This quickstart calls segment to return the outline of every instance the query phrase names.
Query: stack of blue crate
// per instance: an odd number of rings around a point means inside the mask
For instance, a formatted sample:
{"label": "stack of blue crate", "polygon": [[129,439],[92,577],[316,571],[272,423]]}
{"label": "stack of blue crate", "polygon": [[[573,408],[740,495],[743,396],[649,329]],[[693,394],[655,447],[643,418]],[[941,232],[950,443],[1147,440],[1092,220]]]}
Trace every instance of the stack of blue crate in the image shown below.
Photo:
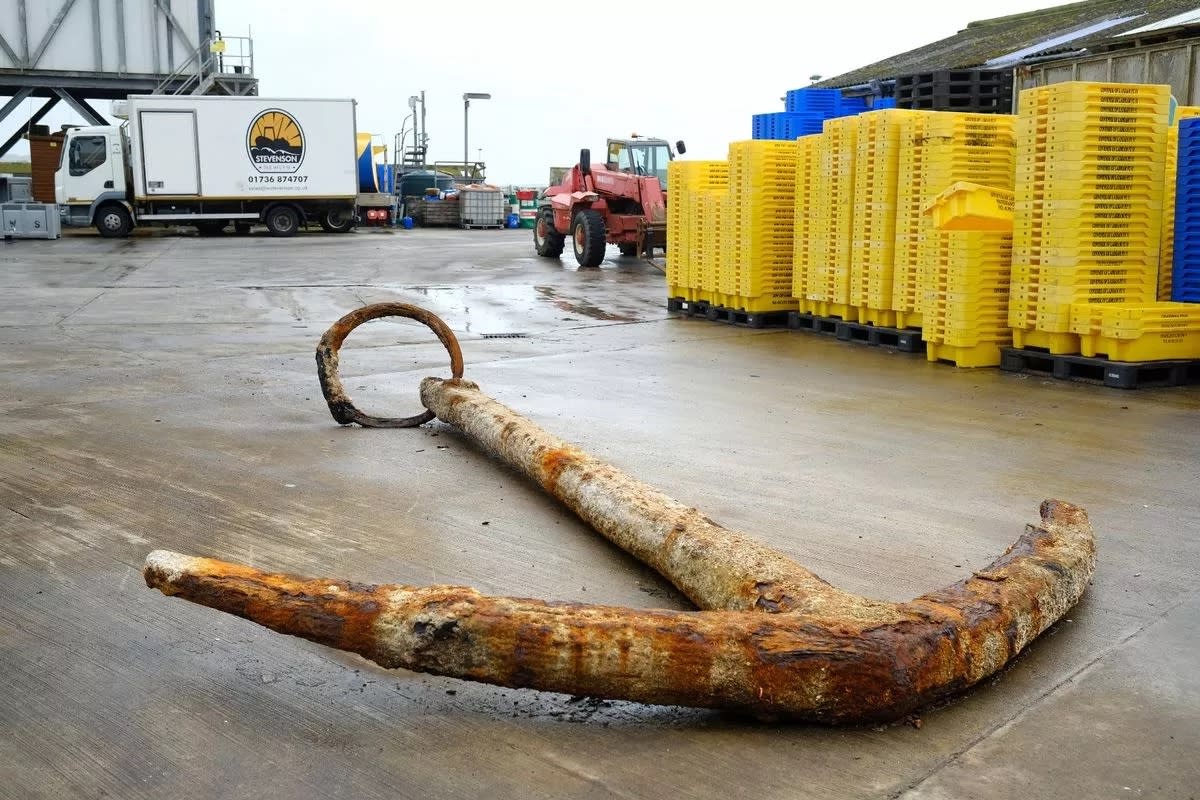
{"label": "stack of blue crate", "polygon": [[843,97],[841,91],[837,89],[802,88],[788,91],[785,98],[785,111],[752,115],[752,139],[767,139],[790,140],[822,132],[824,121],[828,119],[853,115],[869,110],[867,99],[862,97]]}
{"label": "stack of blue crate", "polygon": [[1200,303],[1200,117],[1179,120],[1179,143],[1176,184],[1174,231],[1174,249],[1171,299],[1176,302]]}

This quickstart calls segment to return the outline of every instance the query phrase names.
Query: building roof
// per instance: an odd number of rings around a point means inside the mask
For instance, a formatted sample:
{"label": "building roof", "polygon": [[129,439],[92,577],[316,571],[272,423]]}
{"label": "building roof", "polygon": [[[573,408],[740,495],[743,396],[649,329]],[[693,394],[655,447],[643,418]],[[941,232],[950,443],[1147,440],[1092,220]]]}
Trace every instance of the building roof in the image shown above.
{"label": "building roof", "polygon": [[1125,33],[1164,23],[1163,28],[1179,26],[1173,19],[1186,20],[1199,10],[1200,0],[1086,0],[1080,2],[1019,14],[974,22],[956,35],[814,84],[823,87],[841,87],[910,74],[945,69],[961,69],[986,66],[1012,66],[1024,59],[1055,52],[1066,52],[1096,45]]}

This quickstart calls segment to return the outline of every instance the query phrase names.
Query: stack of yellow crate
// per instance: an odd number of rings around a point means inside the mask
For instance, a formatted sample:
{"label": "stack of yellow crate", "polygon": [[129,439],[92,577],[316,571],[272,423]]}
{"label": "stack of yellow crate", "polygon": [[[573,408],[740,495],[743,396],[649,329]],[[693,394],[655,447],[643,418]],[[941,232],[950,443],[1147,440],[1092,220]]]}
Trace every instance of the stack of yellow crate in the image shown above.
{"label": "stack of yellow crate", "polygon": [[815,243],[807,263],[806,286],[806,307],[817,316],[851,319],[857,316],[850,304],[850,261],[853,226],[854,173],[856,149],[857,120],[854,116],[825,120],[819,150],[819,171],[811,223],[816,232]]}
{"label": "stack of yellow crate", "polygon": [[1081,351],[1080,334],[1097,336],[1093,315],[1084,313],[1072,330],[1072,305],[1094,303],[1152,303],[1156,299],[1163,210],[1166,137],[1171,88],[1164,86],[1070,82],[1025,90],[1020,94],[1016,198],[1014,215],[1013,284],[1009,318],[1016,346],[1044,348],[1057,355]]}
{"label": "stack of yellow crate", "polygon": [[668,185],[666,273],[669,297],[689,301],[712,301],[707,295],[716,288],[706,279],[705,270],[720,253],[712,249],[716,242],[704,237],[708,229],[704,226],[702,197],[723,196],[728,188],[728,164],[724,161],[672,161],[668,167]]}
{"label": "stack of yellow crate", "polygon": [[807,280],[810,261],[814,250],[818,248],[814,220],[813,208],[818,196],[818,179],[820,167],[821,133],[798,138],[795,190],[793,264],[793,282],[792,293],[801,312],[811,312],[810,302],[807,297]]}
{"label": "stack of yellow crate", "polygon": [[793,275],[793,238],[796,168],[798,146],[795,141],[771,140],[750,140],[732,143],[729,148],[729,193],[732,198],[734,240],[721,245],[731,251],[733,280],[727,285],[736,287],[725,300],[725,306],[750,313],[793,310],[798,306],[792,297]]}
{"label": "stack of yellow crate", "polygon": [[[703,233],[703,205],[707,195],[703,192],[692,190],[684,194],[686,235],[688,251],[690,299],[694,301],[711,301],[709,285],[706,281],[705,240]],[[672,203],[668,199],[668,207]]]}
{"label": "stack of yellow crate", "polygon": [[698,267],[700,278],[699,283],[700,299],[711,304],[720,304],[719,291],[719,270],[722,253],[721,222],[719,212],[727,190],[719,192],[705,192],[700,194],[691,235],[692,241],[700,241],[700,253],[695,262]]}
{"label": "stack of yellow crate", "polygon": [[935,236],[936,250],[922,267],[924,296],[922,337],[926,342],[926,352],[928,361],[949,361],[960,367],[998,366],[1001,361],[1001,348],[1011,344],[1011,331],[1007,325],[1012,245],[1012,234],[991,232],[941,232]]}
{"label": "stack of yellow crate", "polygon": [[897,196],[892,296],[889,308],[895,313],[894,326],[901,328],[920,328],[922,323],[920,308],[923,299],[918,290],[921,231],[931,223],[923,211],[929,199],[922,188],[925,160],[930,151],[926,148],[925,119],[934,112],[916,112],[900,122],[900,152],[898,160]]}
{"label": "stack of yellow crate", "polygon": [[694,300],[690,293],[691,286],[690,267],[690,248],[687,240],[688,228],[686,221],[685,176],[690,162],[672,161],[668,166],[667,190],[666,279],[669,299]]}
{"label": "stack of yellow crate", "polygon": [[1113,361],[1151,361],[1171,359],[1200,359],[1200,303],[1157,302],[1148,304],[1127,303],[1077,304],[1071,307],[1073,326],[1080,336],[1082,354],[1086,356],[1106,356]]}
{"label": "stack of yellow crate", "polygon": [[[1011,263],[1012,237],[1010,232],[941,231],[929,221],[923,224],[919,233],[918,296],[927,357],[931,361],[950,361],[961,367],[999,366],[1002,347],[1012,344],[1007,320]],[[936,195],[959,180],[1003,190],[1013,189],[1015,149],[1015,118],[1008,115],[977,114],[944,112],[925,119],[926,152],[922,191]]]}
{"label": "stack of yellow crate", "polygon": [[1171,301],[1172,282],[1171,277],[1173,264],[1175,200],[1176,194],[1176,171],[1178,159],[1179,127],[1179,120],[1193,117],[1200,116],[1200,107],[1190,106],[1177,107],[1167,135],[1165,170],[1164,181],[1164,201],[1162,230],[1160,240],[1160,248],[1157,296],[1159,301]]}
{"label": "stack of yellow crate", "polygon": [[712,301],[713,305],[727,306],[731,303],[736,303],[739,281],[738,232],[736,208],[736,198],[731,188],[720,197],[719,223],[721,227],[719,235],[721,246],[717,262],[717,287]]}
{"label": "stack of yellow crate", "polygon": [[896,321],[892,303],[893,274],[895,253],[901,122],[904,118],[922,115],[919,111],[888,109],[857,115],[856,162],[854,170],[854,203],[851,248],[849,304],[855,307],[858,322],[892,327]]}
{"label": "stack of yellow crate", "polygon": [[[990,286],[947,282],[946,260],[957,246],[962,248],[964,259],[971,253],[994,253],[1004,234],[947,233],[938,230],[924,208],[947,188],[958,182],[969,182],[997,189],[1012,189],[1015,152],[1015,118],[1009,115],[979,114],[951,112],[924,112],[903,117],[901,124],[901,149],[898,174],[897,213],[891,307],[896,313],[896,327],[927,329],[926,303],[935,301],[944,306],[947,292],[965,301],[964,293],[990,292]],[[979,274],[997,280],[994,261],[979,264]],[[990,327],[977,332],[986,335],[991,333]],[[923,332],[925,341],[933,340]]]}

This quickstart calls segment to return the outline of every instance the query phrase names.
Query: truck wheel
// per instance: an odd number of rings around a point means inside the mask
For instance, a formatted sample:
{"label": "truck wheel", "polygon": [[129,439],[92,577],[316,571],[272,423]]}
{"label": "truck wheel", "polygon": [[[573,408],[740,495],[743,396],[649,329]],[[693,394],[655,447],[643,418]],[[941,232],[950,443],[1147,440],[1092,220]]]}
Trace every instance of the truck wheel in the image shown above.
{"label": "truck wheel", "polygon": [[335,233],[347,233],[354,227],[354,214],[352,210],[347,208],[331,208],[322,213],[319,220],[320,225],[326,232]]}
{"label": "truck wheel", "polygon": [[201,236],[213,236],[221,234],[228,223],[224,220],[206,220],[197,222],[195,226]]}
{"label": "truck wheel", "polygon": [[299,216],[293,207],[283,205],[273,207],[269,210],[264,221],[269,232],[272,236],[283,237],[293,236],[297,233],[299,226]]}
{"label": "truck wheel", "polygon": [[606,236],[603,216],[598,211],[591,209],[583,209],[576,213],[572,226],[572,236],[576,260],[581,267],[599,267],[605,257],[606,243]]}
{"label": "truck wheel", "polygon": [[637,243],[629,243],[627,244],[619,244],[618,246],[620,253],[623,257],[636,257],[638,253]]}
{"label": "truck wheel", "polygon": [[549,258],[558,258],[563,253],[566,238],[555,229],[553,217],[553,211],[548,208],[539,213],[533,229],[535,248],[538,255]]}
{"label": "truck wheel", "polygon": [[128,210],[123,205],[116,203],[110,203],[100,207],[95,216],[95,225],[100,235],[106,238],[122,238],[128,236],[133,227],[133,222]]}

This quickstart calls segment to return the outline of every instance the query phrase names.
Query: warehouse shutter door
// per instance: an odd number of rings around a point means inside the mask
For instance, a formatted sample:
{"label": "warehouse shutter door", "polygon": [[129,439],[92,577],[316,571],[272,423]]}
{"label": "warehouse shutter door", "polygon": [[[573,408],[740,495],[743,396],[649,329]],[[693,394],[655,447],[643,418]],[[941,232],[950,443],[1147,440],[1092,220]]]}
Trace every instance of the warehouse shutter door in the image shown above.
{"label": "warehouse shutter door", "polygon": [[142,155],[147,195],[198,195],[200,191],[198,167],[198,150],[195,117],[192,112],[144,111],[140,115],[142,138]]}

